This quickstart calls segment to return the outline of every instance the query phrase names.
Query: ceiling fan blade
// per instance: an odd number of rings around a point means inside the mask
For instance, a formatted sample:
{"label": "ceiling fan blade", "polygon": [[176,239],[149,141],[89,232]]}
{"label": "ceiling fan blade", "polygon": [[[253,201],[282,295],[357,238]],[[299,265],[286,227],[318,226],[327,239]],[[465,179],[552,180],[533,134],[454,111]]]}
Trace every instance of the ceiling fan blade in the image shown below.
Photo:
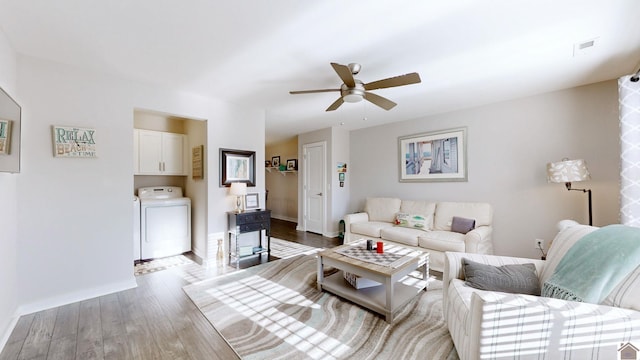
{"label": "ceiling fan blade", "polygon": [[335,110],[344,103],[344,101],[342,97],[340,97],[325,110],[328,111],[333,111]]}
{"label": "ceiling fan blade", "polygon": [[394,87],[413,84],[422,82],[421,81],[419,74],[414,72],[407,74],[389,78],[376,81],[370,83],[364,84],[364,90],[373,90],[377,89]]}
{"label": "ceiling fan blade", "polygon": [[290,94],[303,94],[316,93],[329,92],[340,91],[340,89],[319,89],[315,90],[311,90],[293,91],[289,91]]}
{"label": "ceiling fan blade", "polygon": [[389,110],[398,105],[394,102],[381,96],[369,92],[365,92],[364,97],[365,99],[378,106],[386,110]]}
{"label": "ceiling fan blade", "polygon": [[350,68],[348,66],[335,63],[331,63],[331,65],[339,76],[346,86],[350,87],[354,87],[355,85],[355,80],[352,73]]}

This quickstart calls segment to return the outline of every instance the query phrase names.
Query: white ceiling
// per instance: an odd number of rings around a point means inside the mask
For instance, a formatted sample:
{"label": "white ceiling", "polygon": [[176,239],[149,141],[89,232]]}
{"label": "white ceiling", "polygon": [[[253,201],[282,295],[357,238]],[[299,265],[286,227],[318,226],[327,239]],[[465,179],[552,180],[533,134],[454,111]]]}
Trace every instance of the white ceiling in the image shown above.
{"label": "white ceiling", "polygon": [[[463,0],[449,1],[405,0],[386,1],[340,0],[307,1],[297,0],[249,0],[227,1],[205,0],[54,0],[0,0],[0,27],[18,53],[51,60],[264,109],[266,113],[267,143],[273,143],[303,132],[339,125],[354,129],[408,119],[611,79],[636,71],[640,61],[640,0]],[[339,87],[341,81],[330,66],[330,62],[363,64],[358,79],[366,82],[417,71],[423,80],[419,84],[373,91],[398,103],[394,109],[385,111],[367,102],[345,103],[335,112],[324,112],[340,93],[290,95],[287,91]],[[574,56],[574,45],[594,39],[595,46]]]}

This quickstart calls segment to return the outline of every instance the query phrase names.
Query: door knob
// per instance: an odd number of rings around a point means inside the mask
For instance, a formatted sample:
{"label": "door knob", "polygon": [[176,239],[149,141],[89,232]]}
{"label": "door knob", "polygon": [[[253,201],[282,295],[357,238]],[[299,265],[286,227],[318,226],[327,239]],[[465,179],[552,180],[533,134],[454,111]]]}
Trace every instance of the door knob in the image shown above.
{"label": "door knob", "polygon": [[322,192],[321,192],[315,195],[319,196],[322,196]]}

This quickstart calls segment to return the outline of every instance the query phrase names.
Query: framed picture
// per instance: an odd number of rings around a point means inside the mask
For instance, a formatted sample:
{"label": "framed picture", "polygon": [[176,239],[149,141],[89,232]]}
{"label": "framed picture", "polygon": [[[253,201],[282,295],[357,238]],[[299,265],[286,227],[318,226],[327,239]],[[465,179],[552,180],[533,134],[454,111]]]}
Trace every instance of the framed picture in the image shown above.
{"label": "framed picture", "polygon": [[344,182],[345,180],[345,174],[346,173],[343,172],[339,173],[339,180],[340,182]]}
{"label": "framed picture", "polygon": [[192,179],[203,179],[203,162],[204,146],[200,145],[192,148]]}
{"label": "framed picture", "polygon": [[275,156],[273,157],[272,158],[271,163],[273,167],[279,167],[280,163],[280,156]]}
{"label": "framed picture", "polygon": [[10,139],[11,141],[11,127],[12,121],[0,119],[0,155],[9,155],[11,146]]}
{"label": "framed picture", "polygon": [[297,159],[290,159],[288,160],[287,161],[287,170],[297,170]]}
{"label": "framed picture", "polygon": [[250,193],[245,196],[245,208],[248,209],[254,209],[259,208],[259,194],[257,193]]}
{"label": "framed picture", "polygon": [[399,182],[459,181],[467,181],[466,146],[466,127],[398,137],[399,169]]}
{"label": "framed picture", "polygon": [[247,184],[247,186],[255,186],[255,152],[251,151],[224,149],[220,148],[220,155],[219,167],[220,177],[220,187],[229,187],[232,182],[243,182]]}
{"label": "framed picture", "polygon": [[53,143],[54,157],[81,158],[93,158],[97,157],[96,148],[96,130],[89,128],[70,127],[64,126],[56,126],[52,126]]}

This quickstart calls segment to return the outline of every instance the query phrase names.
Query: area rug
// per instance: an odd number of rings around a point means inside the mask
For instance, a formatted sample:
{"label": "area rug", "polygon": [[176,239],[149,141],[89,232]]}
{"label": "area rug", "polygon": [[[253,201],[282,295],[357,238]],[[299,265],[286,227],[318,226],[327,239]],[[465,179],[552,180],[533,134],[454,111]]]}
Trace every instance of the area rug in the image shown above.
{"label": "area rug", "polygon": [[184,255],[177,255],[163,258],[155,259],[148,261],[144,261],[134,265],[134,275],[137,276],[146,274],[167,269],[172,267],[195,263]]}
{"label": "area rug", "polygon": [[270,245],[271,255],[280,259],[284,259],[303,254],[312,254],[319,251],[323,250],[322,248],[318,248],[294,242],[272,237]]}
{"label": "area rug", "polygon": [[237,272],[185,286],[184,291],[242,359],[459,359],[443,319],[442,310],[442,283],[431,278],[428,291],[422,293],[400,311],[393,325],[387,324],[383,317],[326,292],[318,291],[316,287],[316,273],[317,261],[314,255],[303,255],[287,259],[279,260]]}

